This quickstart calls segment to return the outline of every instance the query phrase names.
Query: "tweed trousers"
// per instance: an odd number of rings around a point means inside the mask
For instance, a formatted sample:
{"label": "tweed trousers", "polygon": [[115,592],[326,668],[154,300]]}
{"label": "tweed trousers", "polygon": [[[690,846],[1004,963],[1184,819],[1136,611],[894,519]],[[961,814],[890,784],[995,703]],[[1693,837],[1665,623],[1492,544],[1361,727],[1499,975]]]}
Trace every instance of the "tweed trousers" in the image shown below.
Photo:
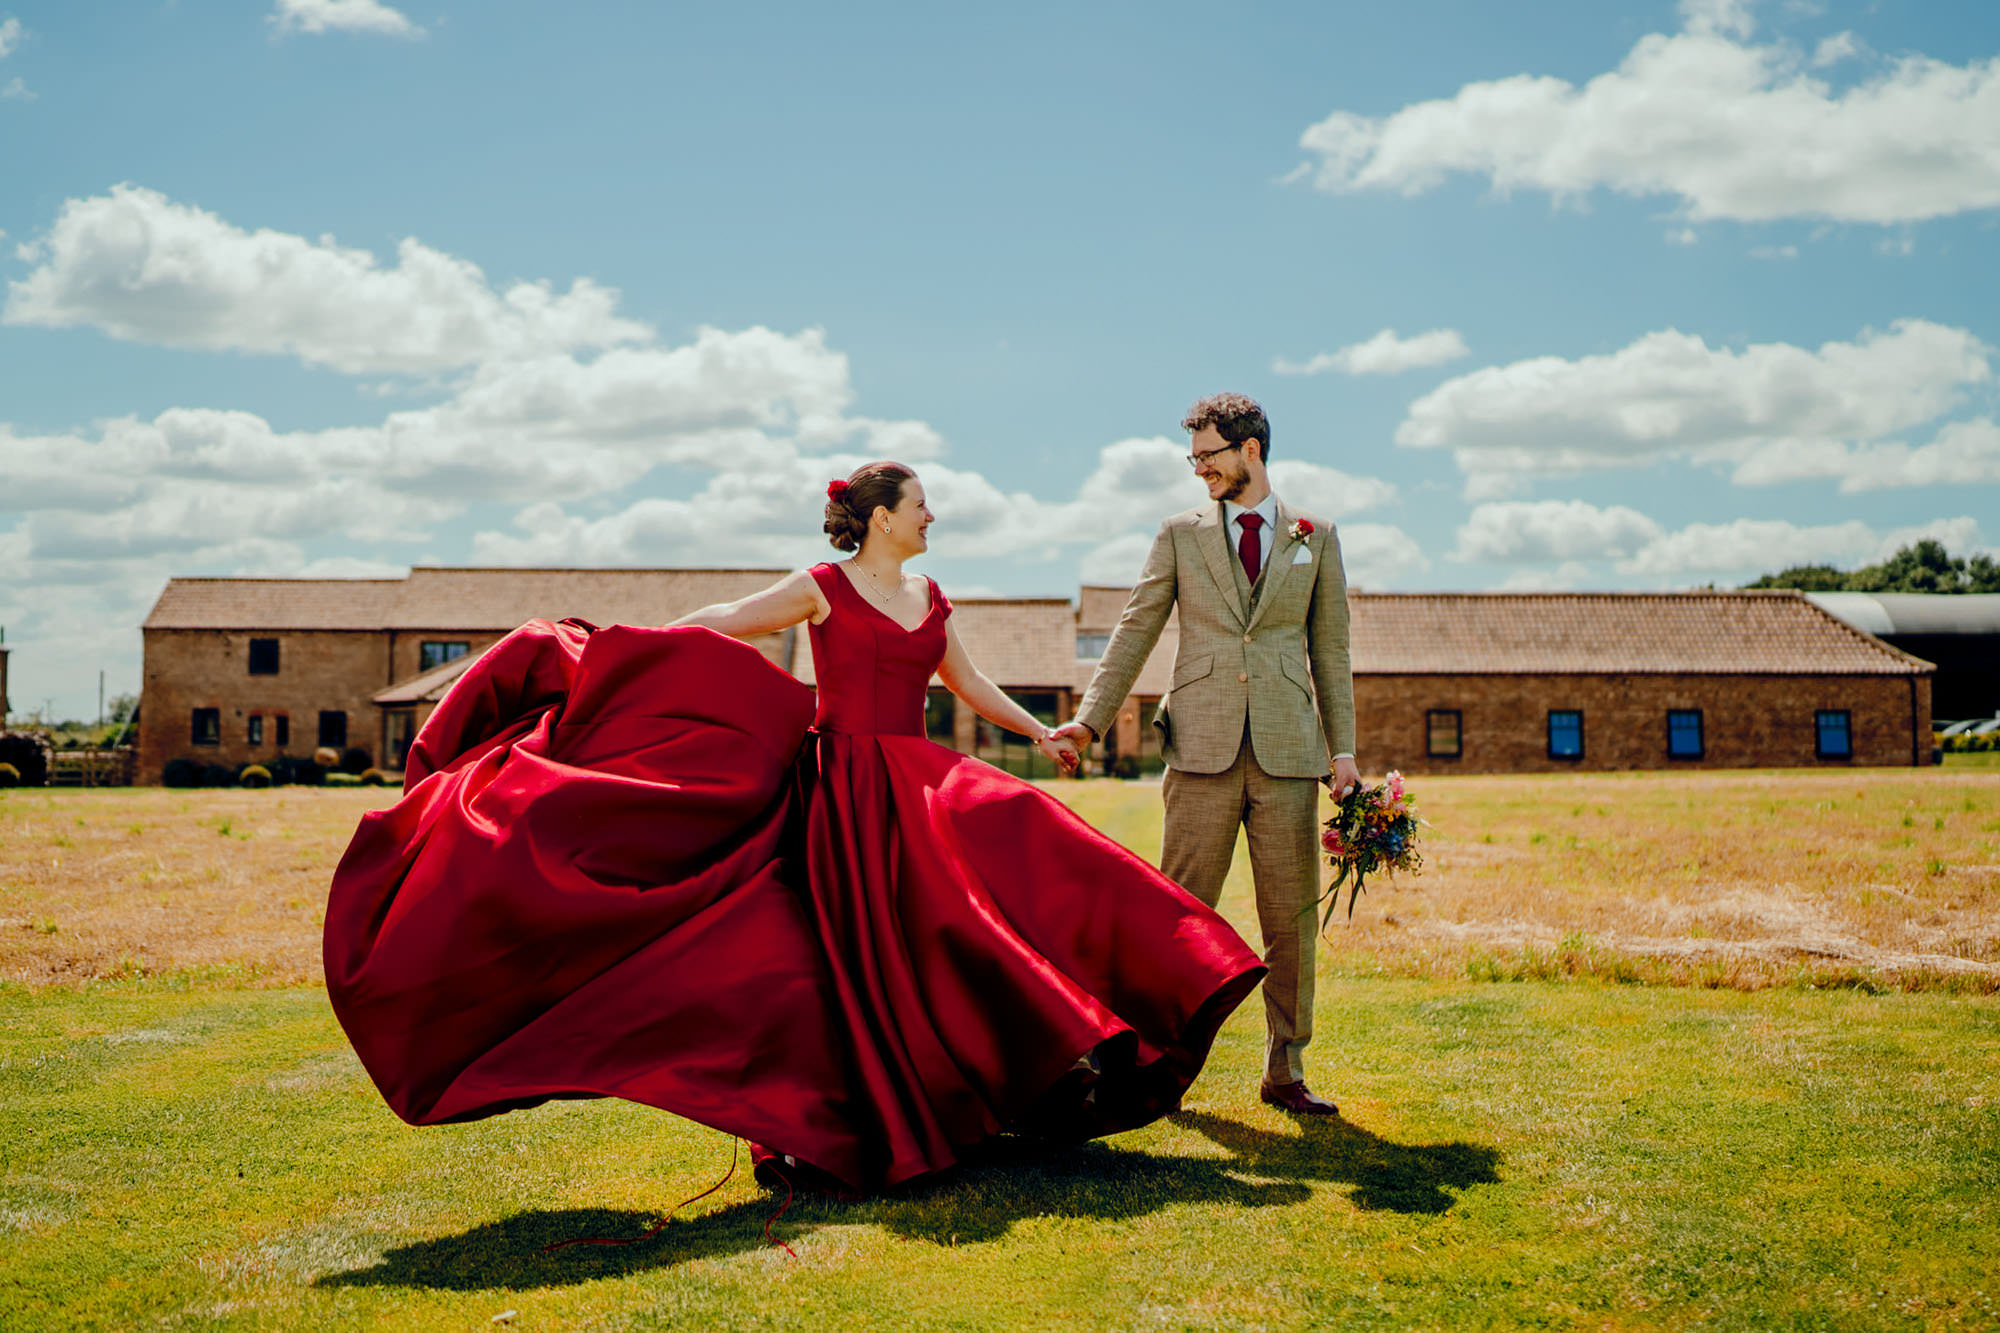
{"label": "tweed trousers", "polygon": [[1239,826],[1247,832],[1258,916],[1269,973],[1263,983],[1267,1028],[1265,1079],[1276,1084],[1303,1079],[1303,1051],[1312,1035],[1317,914],[1310,909],[1319,892],[1318,821],[1318,779],[1270,776],[1257,764],[1247,733],[1233,764],[1221,773],[1199,774],[1168,768],[1164,780],[1165,821],[1161,870],[1210,907],[1217,904],[1233,859]]}

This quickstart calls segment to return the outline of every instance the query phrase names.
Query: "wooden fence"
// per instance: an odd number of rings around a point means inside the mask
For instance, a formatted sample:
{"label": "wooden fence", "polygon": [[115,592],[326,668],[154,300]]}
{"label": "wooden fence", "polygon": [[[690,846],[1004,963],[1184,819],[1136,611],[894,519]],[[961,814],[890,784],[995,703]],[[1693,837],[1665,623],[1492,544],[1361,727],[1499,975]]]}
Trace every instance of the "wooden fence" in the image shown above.
{"label": "wooden fence", "polygon": [[136,770],[136,751],[129,748],[109,750],[55,750],[49,755],[49,785],[91,787],[132,786]]}

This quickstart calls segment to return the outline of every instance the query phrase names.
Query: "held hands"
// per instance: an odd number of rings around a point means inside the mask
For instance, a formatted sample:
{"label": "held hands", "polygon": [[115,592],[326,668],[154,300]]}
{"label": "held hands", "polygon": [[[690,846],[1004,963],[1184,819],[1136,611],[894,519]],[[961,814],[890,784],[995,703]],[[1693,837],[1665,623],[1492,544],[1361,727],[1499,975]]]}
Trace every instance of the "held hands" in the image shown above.
{"label": "held hands", "polygon": [[1079,750],[1075,743],[1063,733],[1067,728],[1047,733],[1035,742],[1040,752],[1058,766],[1065,775],[1075,775],[1081,761]]}

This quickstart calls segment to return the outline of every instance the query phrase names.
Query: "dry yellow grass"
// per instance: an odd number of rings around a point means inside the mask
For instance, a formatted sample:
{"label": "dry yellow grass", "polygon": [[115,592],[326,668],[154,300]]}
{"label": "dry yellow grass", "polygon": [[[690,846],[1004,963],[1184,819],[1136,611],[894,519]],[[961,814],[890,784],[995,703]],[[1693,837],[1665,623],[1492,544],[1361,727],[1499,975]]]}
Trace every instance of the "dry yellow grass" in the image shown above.
{"label": "dry yellow grass", "polygon": [[1398,972],[1508,975],[1587,971],[1620,979],[1743,987],[1792,981],[2000,991],[2000,773],[1853,769],[1844,773],[1756,772],[1444,778],[1412,783],[1426,819],[1427,866],[1421,876],[1372,883],[1350,923],[1338,918],[1325,934],[1330,945]]}
{"label": "dry yellow grass", "polygon": [[[1838,773],[1754,772],[1431,778],[1412,783],[1426,819],[1427,869],[1418,877],[1372,882],[1351,923],[1338,917],[1325,935],[1337,966],[1420,975],[1540,975],[1579,973],[1680,984],[1758,986],[1799,981],[2000,992],[2000,773],[1980,770],[1856,770]],[[0,793],[0,980],[37,987],[104,977],[214,971],[274,985],[317,981],[325,885],[360,814],[395,798],[382,789],[222,791],[112,790]],[[1096,782],[1052,787],[1095,822],[1150,857],[1159,849],[1158,787]],[[1247,870],[1240,855],[1223,906],[1252,933]]]}
{"label": "dry yellow grass", "polygon": [[99,790],[21,790],[0,794],[0,979],[36,986],[114,976],[217,971],[280,985],[320,979],[320,930],[328,880],[362,812],[394,800],[393,789],[306,789],[187,791],[140,788]]}

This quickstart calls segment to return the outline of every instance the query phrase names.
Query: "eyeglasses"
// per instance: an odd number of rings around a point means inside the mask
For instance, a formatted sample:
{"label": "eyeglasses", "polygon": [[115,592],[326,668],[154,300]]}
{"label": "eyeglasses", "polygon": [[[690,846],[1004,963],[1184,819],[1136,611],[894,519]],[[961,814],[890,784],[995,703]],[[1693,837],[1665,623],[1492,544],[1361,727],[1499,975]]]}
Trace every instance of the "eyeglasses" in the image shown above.
{"label": "eyeglasses", "polygon": [[1220,448],[1184,455],[1191,468],[1199,471],[1202,466],[1222,454],[1242,448],[1245,441],[1225,445]]}

